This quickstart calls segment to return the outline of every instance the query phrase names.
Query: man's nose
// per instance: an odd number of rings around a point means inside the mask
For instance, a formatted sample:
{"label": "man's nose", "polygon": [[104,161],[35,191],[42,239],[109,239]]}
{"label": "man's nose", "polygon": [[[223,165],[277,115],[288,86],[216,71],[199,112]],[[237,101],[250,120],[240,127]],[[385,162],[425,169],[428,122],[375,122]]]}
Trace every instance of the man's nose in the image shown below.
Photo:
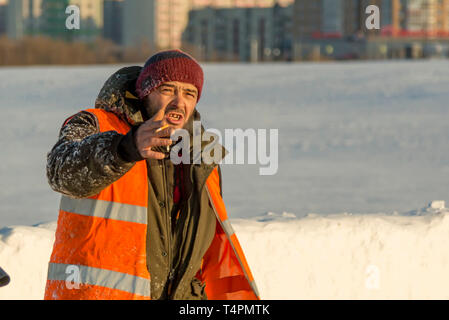
{"label": "man's nose", "polygon": [[180,107],[184,107],[186,104],[186,99],[181,91],[177,90],[179,91],[175,92],[173,100],[173,104]]}

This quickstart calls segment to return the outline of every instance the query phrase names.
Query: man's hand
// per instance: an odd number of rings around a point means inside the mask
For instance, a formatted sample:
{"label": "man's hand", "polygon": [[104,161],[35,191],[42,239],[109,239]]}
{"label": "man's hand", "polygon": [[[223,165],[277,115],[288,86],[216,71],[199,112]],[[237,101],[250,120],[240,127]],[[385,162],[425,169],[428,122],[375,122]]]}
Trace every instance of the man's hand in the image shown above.
{"label": "man's hand", "polygon": [[165,110],[161,109],[150,119],[146,121],[140,126],[136,132],[135,143],[136,141],[136,146],[141,156],[146,159],[164,159],[166,154],[159,152],[154,151],[150,148],[160,146],[169,146],[174,142],[168,138],[176,129],[170,126],[166,128],[159,131],[157,130],[162,127],[166,124],[164,120],[164,111]]}

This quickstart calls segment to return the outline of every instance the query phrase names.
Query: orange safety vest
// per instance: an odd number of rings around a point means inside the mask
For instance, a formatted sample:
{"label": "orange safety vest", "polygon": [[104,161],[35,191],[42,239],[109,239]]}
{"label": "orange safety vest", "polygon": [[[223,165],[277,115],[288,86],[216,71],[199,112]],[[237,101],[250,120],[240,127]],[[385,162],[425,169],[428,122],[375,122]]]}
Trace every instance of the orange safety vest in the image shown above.
{"label": "orange safety vest", "polygon": [[[54,244],[49,265],[44,299],[114,299],[125,300],[132,299],[151,300],[150,277],[146,263],[146,247],[148,188],[146,161],[139,161],[123,176],[96,195],[88,198],[76,199],[62,195]],[[217,300],[260,299],[255,282],[237,238],[228,219],[224,203],[220,195],[219,178],[218,171],[215,167],[206,181],[206,189],[218,222],[213,240],[203,259],[200,278],[206,285],[205,289],[208,299]],[[101,109],[89,109],[85,110],[97,116],[100,132],[114,131],[125,135],[130,129],[129,125],[114,114]]]}

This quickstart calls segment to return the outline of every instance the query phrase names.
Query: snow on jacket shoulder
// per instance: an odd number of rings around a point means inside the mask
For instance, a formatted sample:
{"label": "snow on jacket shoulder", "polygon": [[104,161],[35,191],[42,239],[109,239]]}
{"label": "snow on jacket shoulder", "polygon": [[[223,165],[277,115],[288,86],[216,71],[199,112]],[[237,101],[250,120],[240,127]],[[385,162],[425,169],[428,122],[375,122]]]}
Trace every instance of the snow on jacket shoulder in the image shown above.
{"label": "snow on jacket shoulder", "polygon": [[46,167],[48,182],[53,190],[76,198],[88,197],[96,194],[125,174],[135,163],[122,160],[117,151],[120,143],[124,136],[114,131],[100,133],[96,119],[94,115],[84,111],[82,111],[66,120],[59,134],[59,139],[47,156],[47,167]]}
{"label": "snow on jacket shoulder", "polygon": [[[129,151],[134,149],[128,146],[132,141],[131,137],[132,131],[125,136],[114,131],[100,132],[97,119],[92,113],[81,111],[67,119],[62,126],[57,143],[47,155],[47,165],[46,169],[48,181],[53,190],[77,198],[89,197],[98,193],[103,189],[121,177],[131,169],[137,159],[135,154],[130,155]],[[143,122],[143,117],[140,112],[139,101],[133,98],[135,82],[141,69],[137,66],[121,68],[108,78],[100,91],[95,103],[95,108],[106,110],[115,114],[129,125],[134,127]]]}

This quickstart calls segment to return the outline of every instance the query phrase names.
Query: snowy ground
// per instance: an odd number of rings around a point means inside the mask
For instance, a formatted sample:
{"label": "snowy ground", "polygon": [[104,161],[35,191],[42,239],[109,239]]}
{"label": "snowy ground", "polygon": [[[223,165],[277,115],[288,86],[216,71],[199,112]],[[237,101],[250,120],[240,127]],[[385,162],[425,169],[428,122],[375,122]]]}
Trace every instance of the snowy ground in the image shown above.
{"label": "snowy ground", "polygon": [[[392,62],[250,65],[233,64],[205,66],[206,81],[199,107],[206,128],[279,129],[279,170],[275,176],[258,176],[259,165],[223,165],[224,197],[231,218],[238,219],[235,226],[264,298],[282,299],[287,298],[449,298],[448,251],[444,248],[449,228],[448,213],[416,215],[412,210],[423,207],[431,200],[448,200],[449,174],[448,122],[449,72],[446,61]],[[98,91],[107,77],[119,67],[115,66],[0,68],[0,149],[2,153],[0,164],[0,229],[0,266],[12,274],[13,280],[8,287],[0,289],[0,298],[41,298],[59,198],[47,185],[45,174],[46,154],[55,143],[60,125],[67,116],[93,104]],[[285,213],[283,218],[269,219],[259,218],[268,212]],[[379,289],[369,289],[376,274],[380,274]],[[51,222],[45,227],[29,227],[41,222]],[[288,212],[294,213],[298,219],[289,218]]]}
{"label": "snowy ground", "polygon": [[[254,219],[239,219],[232,222],[244,250],[263,299],[449,299],[449,251],[447,245],[449,226],[449,210],[431,210],[423,215],[401,216],[376,214],[372,215],[312,215],[298,219],[288,214],[280,215],[270,214]],[[0,299],[43,299],[48,262],[52,247],[56,223],[35,227],[24,226],[0,229],[0,262],[12,279],[9,285],[0,289]]]}

